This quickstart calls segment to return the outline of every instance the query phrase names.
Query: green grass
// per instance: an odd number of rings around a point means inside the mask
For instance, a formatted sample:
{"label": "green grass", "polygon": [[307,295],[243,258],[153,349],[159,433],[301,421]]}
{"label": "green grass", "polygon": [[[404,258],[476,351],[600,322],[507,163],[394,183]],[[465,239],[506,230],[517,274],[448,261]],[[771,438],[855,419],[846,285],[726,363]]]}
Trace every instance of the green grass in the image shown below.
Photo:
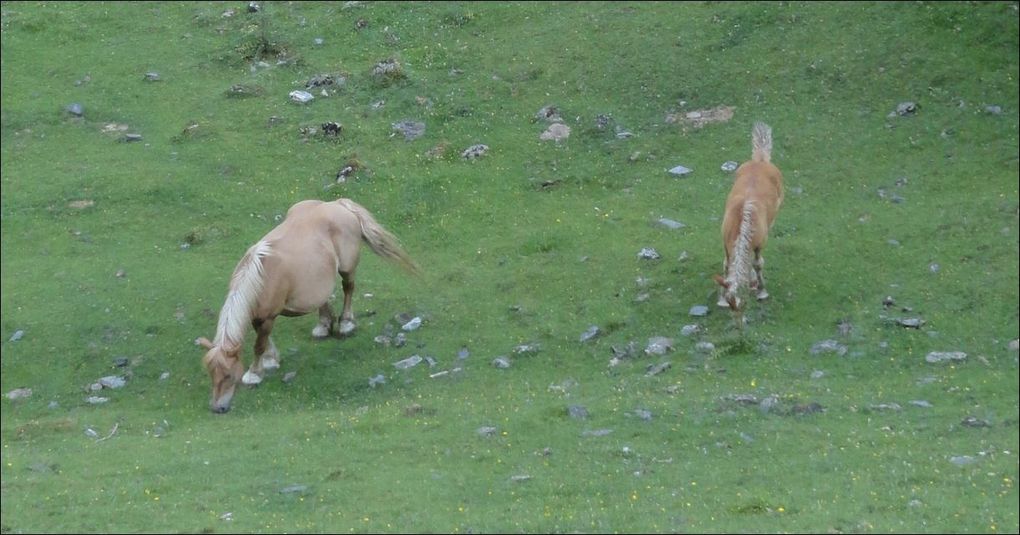
{"label": "green grass", "polygon": [[[236,3],[7,3],[2,4],[2,330],[1,391],[32,387],[31,398],[2,402],[2,532],[1020,532],[1017,355],[1007,344],[1018,337],[1018,20],[1016,3],[264,3],[256,15]],[[355,198],[402,241],[425,273],[416,279],[367,253],[357,281],[358,335],[344,341],[310,339],[314,318],[282,319],[273,332],[284,366],[261,387],[240,390],[229,415],[213,416],[196,336],[212,336],[230,272],[243,252],[299,199]],[[752,305],[742,334],[715,305],[712,275],[720,269],[719,216],[732,179],[719,165],[749,157],[751,124],[770,123],[788,194],[765,251],[770,302]],[[129,383],[102,406],[86,403],[88,385],[116,370],[115,358],[131,358]],[[321,73],[344,74],[348,83],[336,93],[301,107],[286,96]],[[667,122],[666,115],[721,105],[736,107],[732,121],[694,129]],[[677,350],[661,358],[641,355],[610,368],[611,347],[644,346],[653,335],[674,337]],[[373,342],[404,311],[427,318],[401,349]],[[573,133],[561,144],[542,141],[538,109],[556,104]],[[767,412],[726,399],[734,394],[775,395],[779,406]],[[405,118],[427,123],[425,136],[407,143],[390,125]],[[301,135],[301,129],[330,121],[344,124],[340,140]],[[414,354],[434,356],[439,367],[396,371],[391,364]],[[811,355],[812,344],[832,337],[849,347],[846,356]],[[403,78],[375,80],[371,67],[389,58],[401,62]],[[964,363],[933,365],[923,361],[929,351],[966,351]],[[337,171],[352,158],[363,166],[345,185],[333,185]],[[128,144],[102,129],[113,122],[144,138]],[[491,147],[485,157],[465,162],[459,152],[478,142]],[[920,104],[915,116],[887,118],[906,99]],[[896,326],[898,317],[924,318],[920,331]],[[679,163],[696,171],[680,180],[665,172]],[[661,216],[685,222],[680,231],[654,225]],[[707,319],[687,316],[697,303],[713,306]],[[522,342],[541,345],[537,354],[511,355]],[[567,416],[570,404],[588,408],[586,421]],[[649,378],[645,367],[667,361],[672,368]],[[638,259],[642,247],[656,247],[660,261]],[[593,324],[603,333],[585,344],[578,338]],[[227,96],[240,83],[254,92],[244,99]],[[63,110],[75,101],[86,109],[79,120]],[[703,333],[686,339],[679,329],[699,323]],[[506,371],[489,364],[504,354],[514,362]],[[594,127],[599,113],[612,117],[608,130]],[[989,427],[965,427],[968,415],[989,422]],[[836,331],[841,319],[854,325],[847,337]],[[367,379],[381,373],[387,383],[372,389]],[[949,459],[967,455],[976,462],[957,467]],[[716,345],[709,354],[695,349],[697,340]],[[795,414],[812,402],[825,412]]]}

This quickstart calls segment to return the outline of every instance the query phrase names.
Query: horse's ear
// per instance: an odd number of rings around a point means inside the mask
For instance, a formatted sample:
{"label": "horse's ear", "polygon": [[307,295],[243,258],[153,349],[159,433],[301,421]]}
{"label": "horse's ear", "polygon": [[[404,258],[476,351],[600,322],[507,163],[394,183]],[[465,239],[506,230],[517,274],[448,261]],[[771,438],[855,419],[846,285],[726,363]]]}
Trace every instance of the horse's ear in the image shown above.
{"label": "horse's ear", "polygon": [[207,349],[212,349],[214,346],[214,344],[204,337],[200,337],[195,340],[195,344],[203,347]]}
{"label": "horse's ear", "polygon": [[718,284],[724,288],[728,289],[730,284],[726,282],[720,275],[716,274],[713,277],[713,278],[717,284]]}

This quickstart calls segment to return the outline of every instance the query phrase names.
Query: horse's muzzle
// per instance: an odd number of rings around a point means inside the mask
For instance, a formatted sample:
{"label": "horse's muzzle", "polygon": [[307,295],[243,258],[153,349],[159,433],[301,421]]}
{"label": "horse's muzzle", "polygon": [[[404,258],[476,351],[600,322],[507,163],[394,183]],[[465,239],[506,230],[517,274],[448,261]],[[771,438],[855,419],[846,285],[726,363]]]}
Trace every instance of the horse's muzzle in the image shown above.
{"label": "horse's muzzle", "polygon": [[230,411],[230,407],[231,406],[227,405],[225,406],[215,406],[211,407],[211,411],[216,414],[224,414]]}

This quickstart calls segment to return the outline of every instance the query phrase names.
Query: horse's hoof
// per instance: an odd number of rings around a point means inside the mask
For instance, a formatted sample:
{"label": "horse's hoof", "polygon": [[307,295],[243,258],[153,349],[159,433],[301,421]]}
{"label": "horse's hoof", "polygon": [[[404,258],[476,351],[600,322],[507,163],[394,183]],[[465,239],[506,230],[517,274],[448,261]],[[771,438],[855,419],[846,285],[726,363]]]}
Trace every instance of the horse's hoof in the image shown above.
{"label": "horse's hoof", "polygon": [[354,332],[356,325],[353,321],[345,320],[340,322],[339,327],[339,336],[347,336]]}
{"label": "horse's hoof", "polygon": [[329,328],[320,324],[315,327],[312,332],[312,336],[315,338],[325,338],[329,336]]}
{"label": "horse's hoof", "polygon": [[768,299],[770,296],[768,292],[766,290],[762,289],[756,295],[757,300],[762,301]]}
{"label": "horse's hoof", "polygon": [[727,300],[724,298],[720,297],[718,301],[717,302],[717,306],[723,308],[729,308],[729,304]]}
{"label": "horse's hoof", "polygon": [[248,370],[242,377],[242,383],[246,385],[252,386],[257,385],[262,382],[262,377]]}

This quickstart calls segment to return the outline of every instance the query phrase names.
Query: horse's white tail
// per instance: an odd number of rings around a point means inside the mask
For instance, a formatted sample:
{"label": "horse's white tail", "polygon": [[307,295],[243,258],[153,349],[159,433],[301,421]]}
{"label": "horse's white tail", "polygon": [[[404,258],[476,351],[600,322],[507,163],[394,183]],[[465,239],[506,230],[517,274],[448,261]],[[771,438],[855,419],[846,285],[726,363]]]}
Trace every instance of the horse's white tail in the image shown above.
{"label": "horse's white tail", "polygon": [[768,125],[762,122],[756,122],[753,127],[752,134],[752,160],[762,162],[770,162],[772,147],[772,130]]}
{"label": "horse's white tail", "polygon": [[751,270],[751,243],[753,231],[753,221],[755,205],[754,201],[748,200],[743,205],[741,222],[738,235],[733,247],[732,256],[727,271],[726,285],[727,291],[730,295],[735,295],[742,284],[750,284]]}
{"label": "horse's white tail", "polygon": [[377,255],[388,260],[393,261],[412,274],[419,274],[419,268],[406,252],[400,246],[397,238],[376,221],[370,212],[362,206],[349,199],[338,199],[339,203],[356,215],[361,227],[363,239]]}
{"label": "horse's white tail", "polygon": [[228,293],[220,312],[214,344],[226,348],[237,348],[243,341],[244,335],[252,316],[252,310],[261,291],[264,283],[262,259],[272,251],[268,241],[259,241],[250,248],[238,263],[231,278]]}

